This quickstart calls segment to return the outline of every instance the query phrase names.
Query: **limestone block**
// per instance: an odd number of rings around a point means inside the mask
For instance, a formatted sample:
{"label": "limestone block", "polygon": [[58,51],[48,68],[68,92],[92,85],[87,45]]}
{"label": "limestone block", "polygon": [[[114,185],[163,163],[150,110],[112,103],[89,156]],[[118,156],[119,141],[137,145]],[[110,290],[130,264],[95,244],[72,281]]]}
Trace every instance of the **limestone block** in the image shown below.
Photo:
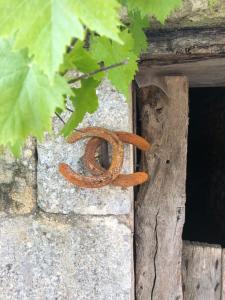
{"label": "limestone block", "polygon": [[27,299],[44,300],[62,299],[69,300],[128,300],[133,299],[132,246],[132,236],[130,228],[113,217],[94,217],[70,219],[61,217],[55,217],[38,216],[37,218],[20,216],[12,218],[1,216],[0,221],[0,300],[23,300]]}
{"label": "limestone block", "polygon": [[[38,204],[41,209],[47,212],[68,214],[68,213],[101,215],[110,214],[120,215],[121,214],[128,214],[132,212],[133,188],[122,189],[118,187],[107,186],[102,188],[94,189],[85,189],[77,187],[66,181],[58,172],[58,164],[61,162],[67,162],[76,172],[84,173],[84,167],[82,162],[82,158],[86,144],[82,141],[73,145],[67,144],[64,138],[59,136],[46,136],[45,142],[38,145],[38,170],[37,174],[38,188]],[[132,123],[130,110],[129,106],[123,97],[106,81],[100,87],[98,91],[99,103],[99,109],[92,115],[87,114],[80,127],[99,126],[115,130],[119,130],[132,131]],[[124,167],[122,171],[128,173],[132,172],[133,163],[132,158],[132,149],[130,145],[125,148]],[[55,132],[58,133],[62,124],[58,119],[55,123]]]}
{"label": "limestone block", "polygon": [[36,169],[35,148],[36,142],[32,139],[28,139],[23,151],[22,155],[20,159],[16,159],[12,154],[7,151],[2,152],[0,155],[0,210],[12,214],[26,214],[31,212],[34,210],[36,203]]}
{"label": "limestone block", "polygon": [[210,26],[217,26],[225,24],[225,4],[224,0],[214,0],[216,1],[208,0],[183,0],[181,7],[173,12],[166,21],[165,25],[160,24],[154,20],[151,21],[151,27],[176,27],[174,28],[181,27],[187,27]]}

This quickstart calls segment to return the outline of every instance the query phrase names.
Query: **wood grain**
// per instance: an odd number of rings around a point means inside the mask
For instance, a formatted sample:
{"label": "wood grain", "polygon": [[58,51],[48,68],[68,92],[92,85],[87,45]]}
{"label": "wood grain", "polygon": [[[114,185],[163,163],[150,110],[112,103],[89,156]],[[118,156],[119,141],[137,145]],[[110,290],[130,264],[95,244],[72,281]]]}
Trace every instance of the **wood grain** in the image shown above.
{"label": "wood grain", "polygon": [[162,65],[156,65],[149,62],[147,66],[145,65],[140,65],[138,74],[136,76],[136,80],[139,86],[140,87],[144,87],[149,86],[155,77],[170,75],[178,75],[185,76],[189,79],[190,87],[221,87],[225,86],[225,58],[209,58],[211,59],[198,60],[200,59],[182,61],[177,63],[170,63]]}
{"label": "wood grain", "polygon": [[160,30],[147,30],[146,34],[149,42],[148,51],[141,56],[139,71],[136,77],[137,82],[140,87],[149,86],[152,80],[155,76],[176,75],[183,75],[188,77],[190,87],[196,87],[225,86],[225,27],[220,27],[216,28],[185,28],[176,30],[172,29]]}
{"label": "wood grain", "polygon": [[136,250],[136,300],[147,300],[152,299],[159,300],[179,300],[183,299],[182,293],[181,270],[182,242],[182,231],[184,222],[185,208],[186,157],[187,151],[188,107],[188,83],[186,78],[181,76],[165,76],[164,81],[167,90],[166,94],[157,87],[149,87],[141,90],[138,101],[142,101],[142,136],[152,142],[152,147],[143,158],[143,170],[147,170],[151,176],[150,182],[141,186],[136,204],[136,226],[135,230]]}
{"label": "wood grain", "polygon": [[186,57],[190,59],[198,56],[199,58],[220,57],[224,57],[225,51],[225,27],[220,27],[218,26],[216,27],[183,28],[177,29],[150,29],[150,28],[146,30],[146,34],[148,41],[148,48],[146,52],[142,55],[141,60],[144,61],[153,59],[158,60],[164,57],[164,61],[170,59],[170,58],[176,61],[180,60],[186,56]]}
{"label": "wood grain", "polygon": [[221,292],[222,288],[221,283],[221,270],[222,272],[221,263],[221,257],[222,251],[221,247],[217,245],[213,245],[196,243],[184,242],[183,247],[182,272],[183,290],[184,296],[184,300],[221,300]]}

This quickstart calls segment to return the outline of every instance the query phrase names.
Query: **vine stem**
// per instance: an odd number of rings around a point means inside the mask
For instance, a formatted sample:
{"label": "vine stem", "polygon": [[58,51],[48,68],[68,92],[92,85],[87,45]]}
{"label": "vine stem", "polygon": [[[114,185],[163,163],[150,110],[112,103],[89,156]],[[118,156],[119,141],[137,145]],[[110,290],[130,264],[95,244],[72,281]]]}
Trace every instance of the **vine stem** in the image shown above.
{"label": "vine stem", "polygon": [[89,73],[84,74],[74,79],[69,80],[68,83],[71,84],[75,83],[80,80],[82,79],[86,79],[91,77],[98,73],[106,71],[120,66],[128,64],[128,61],[126,60],[124,61],[110,65],[110,66],[103,67],[99,69]]}
{"label": "vine stem", "polygon": [[[101,72],[103,72],[120,66],[128,64],[128,61],[126,60],[124,61],[110,65],[110,66],[103,67],[99,69],[89,73],[84,74],[74,79],[72,79],[67,82],[70,84],[72,84],[82,79],[86,79],[92,77],[92,76]],[[56,111],[55,114],[61,121],[64,125],[66,123],[62,118]],[[66,109],[71,112],[73,112],[73,110],[72,110],[66,106]],[[74,129],[76,131],[80,131],[82,130]]]}
{"label": "vine stem", "polygon": [[65,124],[65,122],[60,115],[56,112],[55,111],[55,115],[60,119],[63,124]]}
{"label": "vine stem", "polygon": [[66,108],[69,112],[73,112],[75,111],[66,106]]}
{"label": "vine stem", "polygon": [[[66,123],[60,115],[56,112],[55,113],[55,114],[61,121],[65,126]],[[83,132],[83,130],[74,128],[74,130],[79,132]]]}

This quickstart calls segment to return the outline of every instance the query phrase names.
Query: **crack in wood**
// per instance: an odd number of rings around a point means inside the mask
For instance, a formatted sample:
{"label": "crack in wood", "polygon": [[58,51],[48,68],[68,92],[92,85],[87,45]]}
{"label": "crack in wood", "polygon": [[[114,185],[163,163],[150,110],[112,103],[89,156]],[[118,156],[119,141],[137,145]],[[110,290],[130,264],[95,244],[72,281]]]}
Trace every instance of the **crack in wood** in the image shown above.
{"label": "crack in wood", "polygon": [[157,230],[158,226],[158,222],[159,208],[158,211],[156,215],[155,222],[154,235],[155,233],[155,243],[156,243],[155,247],[154,260],[153,259],[154,267],[154,277],[153,284],[151,292],[151,300],[153,300],[153,296],[156,282],[157,275],[156,268],[157,270],[156,265],[156,261],[158,250],[158,234]]}

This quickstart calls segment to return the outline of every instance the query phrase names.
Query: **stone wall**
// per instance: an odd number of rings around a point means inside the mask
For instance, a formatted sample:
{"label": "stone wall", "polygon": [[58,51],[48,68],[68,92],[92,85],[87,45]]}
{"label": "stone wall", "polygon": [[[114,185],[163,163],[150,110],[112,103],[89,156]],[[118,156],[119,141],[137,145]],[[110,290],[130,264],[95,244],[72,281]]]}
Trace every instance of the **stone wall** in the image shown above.
{"label": "stone wall", "polygon": [[[45,141],[36,147],[35,141],[31,139],[27,142],[22,158],[18,160],[12,157],[7,151],[0,156],[0,300],[46,299],[87,300],[134,300],[133,265],[133,189],[122,189],[111,186],[93,190],[81,189],[73,186],[67,182],[59,175],[57,166],[59,162],[63,161],[68,163],[77,170],[83,172],[83,164],[82,159],[84,144],[68,145],[63,138],[56,135],[62,125],[58,119],[54,121],[55,136],[46,135]],[[124,100],[106,81],[98,90],[100,103],[99,109],[93,116],[87,115],[81,126],[101,126],[111,129],[132,131],[131,113],[129,107]],[[209,0],[184,0],[182,7],[174,12],[165,23],[164,28],[221,26],[225,26],[225,0],[218,0],[214,6],[209,6]],[[124,171],[131,172],[133,164],[131,147],[127,147],[124,167]],[[151,19],[151,28],[155,29],[163,27],[157,22]]]}
{"label": "stone wall", "polygon": [[220,26],[225,25],[225,4],[224,0],[183,0],[181,7],[171,14],[163,26],[154,20],[151,20],[151,27],[177,28],[186,27],[197,27],[202,26],[206,27],[213,26]]}
{"label": "stone wall", "polygon": [[0,154],[0,212],[4,212],[10,215],[28,214],[36,210],[36,155],[35,148],[36,144],[34,140],[29,139],[26,144],[24,149],[23,154],[20,160],[15,159],[9,152],[5,151]]}
{"label": "stone wall", "polygon": [[[46,140],[38,145],[36,153],[36,145],[33,140],[29,140],[25,148],[21,159],[17,160],[8,153],[1,154],[0,168],[0,300],[51,299],[81,300],[85,299],[106,300],[133,300],[133,188],[123,189],[110,186],[99,189],[80,189],[67,182],[58,172],[58,163],[63,161],[68,163],[77,170],[83,172],[82,156],[84,149],[84,142],[69,146],[57,133],[62,125],[59,120],[54,120],[54,126],[55,132],[54,136],[46,135]],[[98,90],[100,106],[97,112],[93,116],[87,115],[81,126],[101,126],[111,129],[132,131],[132,124],[130,108],[123,98],[110,86],[107,81]],[[132,149],[128,145],[125,151],[124,172],[132,172]]]}

